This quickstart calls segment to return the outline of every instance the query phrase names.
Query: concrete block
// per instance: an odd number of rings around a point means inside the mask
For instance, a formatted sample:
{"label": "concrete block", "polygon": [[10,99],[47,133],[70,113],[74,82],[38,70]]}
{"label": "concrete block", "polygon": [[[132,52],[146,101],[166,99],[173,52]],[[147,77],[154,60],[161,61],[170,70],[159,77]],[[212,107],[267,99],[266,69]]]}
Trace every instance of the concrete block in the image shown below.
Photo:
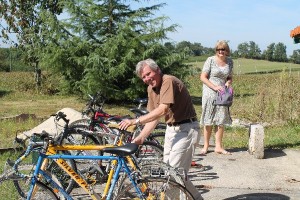
{"label": "concrete block", "polygon": [[249,128],[249,147],[248,152],[255,157],[255,158],[260,159],[264,158],[264,129],[262,125],[258,124],[251,124]]}

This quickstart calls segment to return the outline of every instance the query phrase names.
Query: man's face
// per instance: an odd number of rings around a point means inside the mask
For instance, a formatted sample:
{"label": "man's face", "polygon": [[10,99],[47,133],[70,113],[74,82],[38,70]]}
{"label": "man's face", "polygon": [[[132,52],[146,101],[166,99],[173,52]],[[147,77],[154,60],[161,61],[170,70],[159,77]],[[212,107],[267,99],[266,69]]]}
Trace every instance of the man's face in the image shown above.
{"label": "man's face", "polygon": [[161,81],[161,76],[160,71],[158,68],[156,71],[152,70],[149,66],[145,66],[142,71],[141,76],[142,79],[145,84],[149,85],[153,88],[154,88],[160,85]]}

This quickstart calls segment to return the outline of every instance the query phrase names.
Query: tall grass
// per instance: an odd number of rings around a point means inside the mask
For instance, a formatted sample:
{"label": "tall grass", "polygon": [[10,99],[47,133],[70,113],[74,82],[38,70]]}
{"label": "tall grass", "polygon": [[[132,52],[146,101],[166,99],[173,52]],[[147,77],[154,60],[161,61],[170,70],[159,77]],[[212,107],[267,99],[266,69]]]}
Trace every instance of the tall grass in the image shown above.
{"label": "tall grass", "polygon": [[[239,64],[239,69],[243,69],[243,73],[234,73],[233,81],[234,93],[234,104],[230,109],[233,119],[237,119],[247,124],[254,123],[260,123],[266,126],[266,146],[280,146],[277,141],[283,141],[282,146],[299,146],[300,136],[294,135],[294,131],[299,129],[287,129],[287,127],[296,127],[300,121],[298,114],[300,111],[299,103],[300,99],[300,93],[297,91],[300,85],[300,76],[297,70],[300,66],[287,63],[280,63],[243,59],[239,59],[239,62],[235,61],[235,66]],[[86,101],[75,96],[70,96],[50,95],[40,94],[38,90],[24,90],[24,86],[17,86],[15,82],[16,76],[18,80],[17,85],[33,81],[33,73],[0,73],[0,105],[0,117],[5,117],[23,113],[34,114],[38,117],[46,118],[51,114],[65,107],[70,107],[80,111],[84,108]],[[199,76],[202,67],[197,68],[196,64],[200,62],[192,62],[190,66],[198,70],[188,78],[189,88],[198,116],[201,114],[201,107],[202,85]],[[244,128],[229,128],[226,131],[225,142],[228,147],[240,146],[245,146],[247,142],[248,130]],[[35,122],[31,123],[13,123],[0,122],[1,133],[7,141],[11,141],[16,131],[16,126],[20,130],[27,130],[31,127],[35,126]],[[112,105],[106,104],[104,109],[109,113],[122,115],[131,114],[127,109],[133,106],[125,103],[122,105]],[[257,66],[268,66],[268,70],[263,73],[254,74],[253,63]],[[0,147],[10,143],[3,141],[0,145]],[[287,132],[295,137],[286,137]],[[280,138],[288,138],[288,142]],[[273,130],[277,134],[272,134]]]}

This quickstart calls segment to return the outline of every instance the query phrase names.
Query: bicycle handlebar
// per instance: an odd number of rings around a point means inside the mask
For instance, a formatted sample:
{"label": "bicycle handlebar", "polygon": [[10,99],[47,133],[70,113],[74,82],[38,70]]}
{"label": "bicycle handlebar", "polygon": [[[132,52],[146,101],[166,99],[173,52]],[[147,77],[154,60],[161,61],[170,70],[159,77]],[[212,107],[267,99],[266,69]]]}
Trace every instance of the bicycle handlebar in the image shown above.
{"label": "bicycle handlebar", "polygon": [[68,125],[69,123],[69,119],[65,118],[68,116],[66,114],[62,112],[58,112],[58,113],[50,115],[51,116],[56,117],[54,118],[58,121],[61,119],[63,119],[66,124]]}
{"label": "bicycle handlebar", "polygon": [[[30,178],[31,176],[26,174],[20,173],[18,170],[18,165],[26,158],[27,158],[34,148],[39,147],[41,147],[45,145],[44,141],[35,141],[37,136],[41,136],[46,133],[47,132],[41,134],[34,133],[30,138],[29,143],[24,154],[16,160],[13,166],[13,170],[14,170],[16,175],[23,178]],[[49,135],[48,132],[47,134]]]}

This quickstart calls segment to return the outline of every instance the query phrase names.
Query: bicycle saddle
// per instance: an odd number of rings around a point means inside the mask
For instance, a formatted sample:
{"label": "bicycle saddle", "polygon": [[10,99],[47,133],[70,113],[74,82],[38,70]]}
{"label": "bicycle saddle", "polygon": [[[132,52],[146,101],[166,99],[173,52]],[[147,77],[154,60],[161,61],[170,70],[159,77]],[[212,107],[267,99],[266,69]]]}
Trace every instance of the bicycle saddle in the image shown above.
{"label": "bicycle saddle", "polygon": [[122,146],[111,147],[107,147],[102,150],[103,152],[115,154],[121,156],[126,156],[130,155],[134,153],[138,150],[138,145],[134,143],[129,143],[127,144],[126,144]]}

